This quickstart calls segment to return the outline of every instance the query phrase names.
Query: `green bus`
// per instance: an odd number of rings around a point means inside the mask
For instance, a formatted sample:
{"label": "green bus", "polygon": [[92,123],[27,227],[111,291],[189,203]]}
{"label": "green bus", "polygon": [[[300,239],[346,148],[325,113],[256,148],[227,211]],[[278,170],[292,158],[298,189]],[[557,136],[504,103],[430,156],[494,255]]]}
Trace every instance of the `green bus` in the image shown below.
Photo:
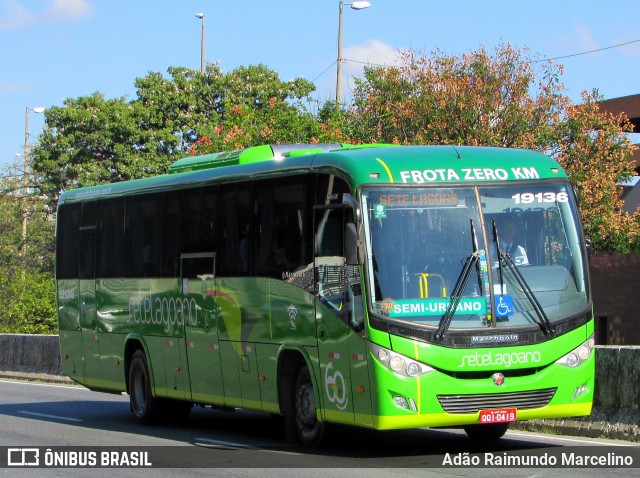
{"label": "green bus", "polygon": [[133,415],[143,423],[188,418],[192,405],[250,409],[283,416],[286,430],[306,445],[319,445],[334,422],[382,430],[427,427],[462,427],[471,438],[492,439],[501,437],[513,421],[591,414],[595,375],[594,327],[585,244],[575,197],[563,169],[545,154],[524,150],[474,147],[317,144],[258,147],[180,159],[162,176],[66,191],[60,197],[57,216],[56,265],[60,344],[64,373],[91,390],[129,394]]}

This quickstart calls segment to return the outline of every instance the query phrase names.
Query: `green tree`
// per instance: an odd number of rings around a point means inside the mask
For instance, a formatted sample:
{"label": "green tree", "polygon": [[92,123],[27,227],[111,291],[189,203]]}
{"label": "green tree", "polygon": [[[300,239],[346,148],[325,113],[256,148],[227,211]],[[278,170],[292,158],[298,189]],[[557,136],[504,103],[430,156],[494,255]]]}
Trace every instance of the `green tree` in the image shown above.
{"label": "green tree", "polygon": [[310,101],[310,94],[316,89],[313,84],[301,78],[289,81],[281,81],[277,73],[263,65],[241,66],[220,78],[219,90],[221,91],[213,105],[217,114],[200,123],[190,151],[192,155],[241,148],[263,143],[292,143],[313,141],[313,136],[319,133],[319,129],[315,117],[306,106]]}
{"label": "green tree", "polygon": [[45,113],[45,127],[32,153],[33,169],[38,174],[40,190],[54,202],[61,190],[132,179],[164,173],[171,162],[191,152],[208,152],[207,146],[216,151],[268,142],[300,142],[312,136],[317,127],[314,116],[303,106],[315,88],[313,84],[301,78],[283,82],[276,72],[263,65],[240,67],[224,75],[216,65],[209,65],[204,74],[188,68],[172,67],[168,69],[169,79],[156,72],[135,80],[137,98],[128,102],[123,98],[107,100],[99,93],[65,101],[63,106],[50,108]]}
{"label": "green tree", "polygon": [[0,270],[0,333],[52,333],[56,331],[55,296],[55,283],[53,273],[53,246],[54,224],[45,202],[28,187],[29,184],[24,177],[16,175],[15,168],[6,172],[0,181]]}
{"label": "green tree", "polygon": [[166,171],[167,155],[152,143],[150,132],[140,127],[142,111],[137,103],[126,103],[124,98],[105,100],[102,94],[95,93],[90,96],[64,100],[64,106],[48,108],[45,112],[45,126],[39,138],[39,144],[32,149],[32,167],[42,192],[55,202],[60,190],[138,178]]}

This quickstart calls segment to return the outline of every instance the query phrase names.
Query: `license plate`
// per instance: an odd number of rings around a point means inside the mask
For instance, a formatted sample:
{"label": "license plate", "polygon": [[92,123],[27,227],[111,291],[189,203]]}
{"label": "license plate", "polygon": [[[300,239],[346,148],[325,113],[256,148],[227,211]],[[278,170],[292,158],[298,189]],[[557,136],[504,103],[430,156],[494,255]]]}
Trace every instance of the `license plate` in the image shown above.
{"label": "license plate", "polygon": [[482,410],[480,412],[480,423],[484,423],[486,424],[493,423],[512,422],[516,421],[516,408],[504,408],[506,409]]}

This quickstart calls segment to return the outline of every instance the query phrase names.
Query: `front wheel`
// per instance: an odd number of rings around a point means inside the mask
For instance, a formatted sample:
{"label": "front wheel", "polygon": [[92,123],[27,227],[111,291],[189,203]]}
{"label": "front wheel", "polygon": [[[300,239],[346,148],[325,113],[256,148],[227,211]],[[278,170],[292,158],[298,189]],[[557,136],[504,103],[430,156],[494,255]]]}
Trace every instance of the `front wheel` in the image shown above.
{"label": "front wheel", "polygon": [[474,440],[484,441],[488,441],[500,439],[507,431],[509,427],[509,422],[503,423],[485,424],[469,425],[464,427],[465,431],[470,438]]}
{"label": "front wheel", "polygon": [[294,394],[294,411],[296,432],[299,440],[303,445],[310,446],[317,446],[321,444],[325,436],[327,425],[317,419],[316,397],[315,392],[308,368],[304,365],[299,371],[297,376]]}
{"label": "front wheel", "polygon": [[137,350],[132,357],[131,364],[129,370],[129,390],[131,411],[138,420],[145,424],[155,423],[160,419],[161,413],[161,404],[159,400],[153,397],[152,392],[150,375],[146,357],[142,350]]}

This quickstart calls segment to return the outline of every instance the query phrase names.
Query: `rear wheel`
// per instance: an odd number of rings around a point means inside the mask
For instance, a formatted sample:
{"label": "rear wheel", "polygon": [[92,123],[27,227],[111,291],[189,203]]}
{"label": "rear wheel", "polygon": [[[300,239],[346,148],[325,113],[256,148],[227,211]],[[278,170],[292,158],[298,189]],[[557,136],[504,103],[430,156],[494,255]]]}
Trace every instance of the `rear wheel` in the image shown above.
{"label": "rear wheel", "polygon": [[500,439],[505,434],[509,427],[509,422],[503,423],[485,424],[469,425],[463,428],[469,437],[475,440],[487,441]]}
{"label": "rear wheel", "polygon": [[142,350],[138,350],[132,355],[131,364],[129,370],[129,390],[131,411],[138,420],[145,424],[155,423],[160,419],[161,413],[161,402],[152,396],[151,380],[146,357]]}
{"label": "rear wheel", "polygon": [[327,425],[317,419],[316,396],[315,392],[308,368],[304,365],[298,372],[294,393],[294,412],[296,433],[301,443],[308,446],[317,446],[321,444],[325,436]]}

